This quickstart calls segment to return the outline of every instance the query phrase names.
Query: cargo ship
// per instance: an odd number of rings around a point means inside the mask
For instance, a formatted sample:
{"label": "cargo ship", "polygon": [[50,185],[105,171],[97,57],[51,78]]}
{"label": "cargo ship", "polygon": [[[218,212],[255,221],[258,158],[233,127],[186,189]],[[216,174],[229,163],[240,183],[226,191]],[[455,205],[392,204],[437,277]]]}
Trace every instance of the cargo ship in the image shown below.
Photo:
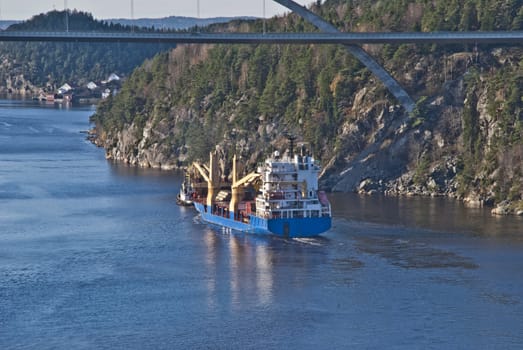
{"label": "cargo ship", "polygon": [[285,237],[309,237],[316,236],[330,229],[331,225],[331,206],[325,193],[318,190],[319,163],[302,148],[301,154],[294,154],[292,140],[290,150],[283,155],[276,151],[259,166],[256,171],[248,174],[241,179],[237,179],[237,161],[235,155],[232,162],[232,181],[227,182],[219,171],[217,153],[211,153],[209,166],[194,163],[195,175],[192,182],[194,206],[201,216],[203,221],[229,228],[233,230],[256,234],[270,234]]}

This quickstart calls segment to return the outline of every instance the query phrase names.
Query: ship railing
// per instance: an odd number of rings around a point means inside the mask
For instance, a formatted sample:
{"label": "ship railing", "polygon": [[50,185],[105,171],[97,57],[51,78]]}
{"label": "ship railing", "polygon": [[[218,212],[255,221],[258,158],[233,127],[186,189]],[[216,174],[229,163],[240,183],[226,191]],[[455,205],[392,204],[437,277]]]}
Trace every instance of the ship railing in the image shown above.
{"label": "ship railing", "polygon": [[320,206],[322,208],[326,207],[320,204],[317,198],[293,199],[276,199],[256,198],[257,207],[261,208],[265,208],[273,210],[283,210],[290,209],[299,210],[318,210]]}
{"label": "ship railing", "polygon": [[323,210],[317,209],[279,209],[276,210],[260,213],[257,215],[269,219],[278,219],[307,218],[316,218],[321,217],[330,216],[330,210],[327,214]]}
{"label": "ship railing", "polygon": [[323,216],[331,216],[331,209],[330,205],[326,206],[322,206],[322,211],[321,209],[322,215]]}

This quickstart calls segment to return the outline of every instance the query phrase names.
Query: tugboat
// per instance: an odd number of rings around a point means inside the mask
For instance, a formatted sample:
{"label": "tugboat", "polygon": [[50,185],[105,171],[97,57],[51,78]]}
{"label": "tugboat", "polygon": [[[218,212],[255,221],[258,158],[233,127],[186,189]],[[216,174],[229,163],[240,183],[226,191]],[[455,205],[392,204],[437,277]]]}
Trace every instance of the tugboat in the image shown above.
{"label": "tugboat", "polygon": [[192,206],[193,204],[193,198],[195,194],[195,192],[193,189],[190,177],[186,175],[184,180],[181,185],[179,193],[177,195],[176,201],[178,205],[185,206]]}
{"label": "tugboat", "polygon": [[283,156],[277,151],[253,172],[240,179],[237,178],[237,163],[235,155],[232,164],[232,183],[225,183],[218,170],[217,153],[210,152],[210,166],[203,166],[198,163],[193,164],[201,177],[208,185],[195,187],[194,205],[204,221],[242,232],[258,234],[271,234],[288,238],[317,236],[331,228],[331,206],[324,191],[318,191],[318,178],[320,167],[317,161],[303,149],[299,155],[293,153],[293,138],[290,138],[290,151]]}

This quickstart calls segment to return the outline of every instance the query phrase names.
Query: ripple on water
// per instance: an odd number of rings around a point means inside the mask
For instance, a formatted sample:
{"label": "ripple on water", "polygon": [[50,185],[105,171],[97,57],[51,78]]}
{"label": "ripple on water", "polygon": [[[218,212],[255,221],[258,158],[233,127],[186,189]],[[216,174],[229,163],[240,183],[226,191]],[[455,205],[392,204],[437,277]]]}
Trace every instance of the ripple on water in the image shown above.
{"label": "ripple on water", "polygon": [[514,306],[520,304],[521,302],[514,296],[504,293],[489,292],[485,292],[482,294],[483,298],[484,298],[491,302],[498,304],[510,306]]}
{"label": "ripple on water", "polygon": [[470,258],[462,256],[454,252],[428,246],[427,244],[401,239],[385,237],[359,237],[356,242],[356,246],[359,251],[380,256],[388,261],[392,264],[404,268],[432,269],[445,268],[452,268],[475,269],[479,266]]}

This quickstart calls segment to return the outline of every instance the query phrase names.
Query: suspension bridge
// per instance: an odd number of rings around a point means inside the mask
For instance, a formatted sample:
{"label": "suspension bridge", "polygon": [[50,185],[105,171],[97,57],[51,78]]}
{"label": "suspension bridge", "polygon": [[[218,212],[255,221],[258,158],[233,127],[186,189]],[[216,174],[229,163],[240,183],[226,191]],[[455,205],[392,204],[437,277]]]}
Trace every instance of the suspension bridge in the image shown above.
{"label": "suspension bridge", "polygon": [[[264,33],[207,33],[203,32],[175,33],[158,32],[154,33],[128,32],[91,32],[69,31],[67,1],[63,0],[66,16],[66,26],[62,32],[24,31],[0,31],[0,41],[9,42],[17,41],[84,42],[117,42],[195,44],[277,44],[339,44],[344,45],[349,53],[355,57],[375,75],[376,75],[409,113],[414,109],[415,103],[409,95],[396,80],[360,46],[364,44],[401,44],[405,43],[420,44],[502,44],[518,46],[523,44],[523,31],[467,32],[365,32],[349,33],[341,32],[334,26],[303,6],[291,0],[272,0],[287,8],[318,28],[321,32],[303,33],[266,33],[264,24]],[[134,2],[131,0],[131,17],[134,18]],[[199,17],[200,5],[198,0],[197,5]],[[263,0],[264,6],[264,18],[265,16],[265,0]]]}

